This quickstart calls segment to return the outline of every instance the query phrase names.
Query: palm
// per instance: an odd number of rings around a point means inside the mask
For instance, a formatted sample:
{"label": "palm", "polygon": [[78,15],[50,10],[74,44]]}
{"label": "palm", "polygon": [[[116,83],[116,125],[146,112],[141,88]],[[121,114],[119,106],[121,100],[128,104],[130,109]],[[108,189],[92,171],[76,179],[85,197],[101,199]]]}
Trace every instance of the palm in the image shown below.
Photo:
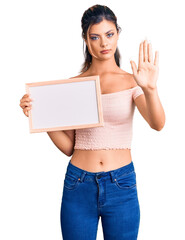
{"label": "palm", "polygon": [[150,42],[148,45],[146,39],[144,42],[140,43],[139,53],[139,57],[138,70],[134,61],[130,61],[133,72],[133,75],[135,80],[140,87],[145,88],[149,88],[153,89],[156,88],[156,84],[158,76],[159,70],[158,64],[159,62],[159,54],[156,50],[154,62],[153,60],[151,44]]}

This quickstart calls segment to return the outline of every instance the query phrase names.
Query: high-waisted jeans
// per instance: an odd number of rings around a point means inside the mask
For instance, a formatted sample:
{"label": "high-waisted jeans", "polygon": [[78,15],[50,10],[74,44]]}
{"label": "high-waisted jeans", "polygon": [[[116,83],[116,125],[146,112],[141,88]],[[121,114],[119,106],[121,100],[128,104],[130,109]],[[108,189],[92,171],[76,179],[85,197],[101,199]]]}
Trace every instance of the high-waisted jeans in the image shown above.
{"label": "high-waisted jeans", "polygon": [[109,171],[95,172],[89,172],[75,166],[69,161],[66,172],[63,187],[63,191],[60,218],[63,240],[95,240],[97,236],[98,223],[101,215],[101,220],[104,238],[106,240],[136,240],[138,235],[140,219],[140,208],[138,198],[136,180],[136,175],[133,162],[132,162],[127,165],[117,169]]}

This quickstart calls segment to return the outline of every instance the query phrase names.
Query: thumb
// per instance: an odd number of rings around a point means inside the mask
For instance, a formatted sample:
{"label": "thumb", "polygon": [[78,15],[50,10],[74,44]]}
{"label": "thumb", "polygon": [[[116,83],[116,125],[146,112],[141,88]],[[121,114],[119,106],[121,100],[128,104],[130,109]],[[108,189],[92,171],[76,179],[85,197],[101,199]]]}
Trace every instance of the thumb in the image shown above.
{"label": "thumb", "polygon": [[130,62],[132,69],[134,75],[137,75],[137,67],[134,61],[131,60]]}

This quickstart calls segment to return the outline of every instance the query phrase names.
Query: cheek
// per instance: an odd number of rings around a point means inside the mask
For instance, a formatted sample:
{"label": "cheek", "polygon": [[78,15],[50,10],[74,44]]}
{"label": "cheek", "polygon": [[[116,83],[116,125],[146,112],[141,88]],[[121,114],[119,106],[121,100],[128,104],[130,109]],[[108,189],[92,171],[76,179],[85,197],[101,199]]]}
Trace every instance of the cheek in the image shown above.
{"label": "cheek", "polygon": [[112,41],[112,45],[116,47],[118,43],[117,39],[113,39]]}
{"label": "cheek", "polygon": [[93,52],[99,52],[100,51],[100,47],[98,42],[94,43],[91,43],[91,48]]}
{"label": "cheek", "polygon": [[93,42],[91,42],[91,48],[96,49],[98,46],[98,44]]}
{"label": "cheek", "polygon": [[113,41],[114,42],[110,43],[110,46],[113,52],[114,51],[115,53],[117,46],[117,42]]}

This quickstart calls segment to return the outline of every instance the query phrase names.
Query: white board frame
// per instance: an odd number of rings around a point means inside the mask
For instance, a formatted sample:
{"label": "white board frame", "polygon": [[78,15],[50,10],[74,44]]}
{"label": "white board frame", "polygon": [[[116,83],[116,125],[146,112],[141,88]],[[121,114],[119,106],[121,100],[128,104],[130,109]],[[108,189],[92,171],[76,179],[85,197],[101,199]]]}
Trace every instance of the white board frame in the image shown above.
{"label": "white board frame", "polygon": [[[104,126],[102,107],[101,92],[99,75],[94,76],[82,77],[77,77],[66,79],[47,81],[40,82],[26,83],[26,92],[31,96],[29,97],[33,99],[32,104],[32,108],[29,112],[29,127],[30,133],[47,132],[53,131],[74,129],[87,128],[97,127]],[[64,111],[66,115],[62,115]]]}

